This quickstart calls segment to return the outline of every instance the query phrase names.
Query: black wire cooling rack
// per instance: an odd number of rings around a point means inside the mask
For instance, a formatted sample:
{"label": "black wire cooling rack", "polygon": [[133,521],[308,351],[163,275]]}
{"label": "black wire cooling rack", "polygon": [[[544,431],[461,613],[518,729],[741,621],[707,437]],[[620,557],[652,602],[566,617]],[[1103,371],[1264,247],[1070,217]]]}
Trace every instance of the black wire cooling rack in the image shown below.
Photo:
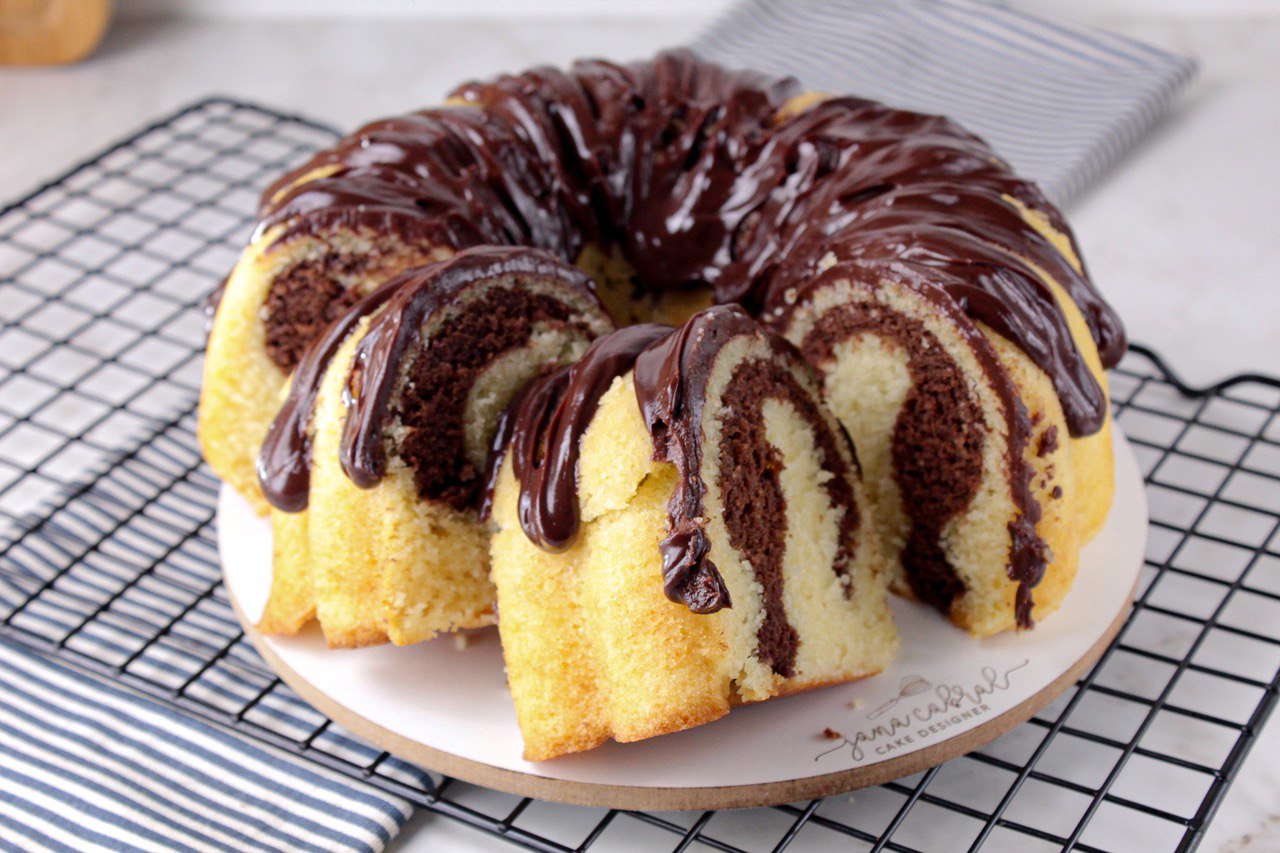
{"label": "black wire cooling rack", "polygon": [[1153,353],[1137,347],[1113,376],[1114,405],[1147,479],[1152,518],[1147,560],[1134,611],[1100,662],[1056,703],[987,747],[940,767],[850,796],[737,812],[645,813],[551,806],[423,773],[349,735],[298,700],[245,642],[221,586],[213,528],[217,482],[202,464],[193,431],[203,337],[202,301],[234,262],[251,228],[257,193],[274,175],[333,138],[335,131],[307,120],[224,99],[213,98],[152,125],[0,211],[0,638],[116,681],[155,699],[409,799],[423,808],[533,849],[562,851],[623,846],[736,849],[1191,849],[1196,845],[1278,697],[1280,648],[1280,384],[1266,377],[1242,377],[1209,389],[1187,388]]}

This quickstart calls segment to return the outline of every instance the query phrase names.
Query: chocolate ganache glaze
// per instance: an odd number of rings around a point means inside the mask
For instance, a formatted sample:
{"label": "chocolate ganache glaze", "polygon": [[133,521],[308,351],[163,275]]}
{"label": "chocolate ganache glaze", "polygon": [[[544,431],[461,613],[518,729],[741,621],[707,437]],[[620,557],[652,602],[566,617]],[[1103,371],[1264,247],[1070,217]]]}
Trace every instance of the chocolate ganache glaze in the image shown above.
{"label": "chocolate ganache glaze", "polygon": [[502,414],[490,453],[487,495],[481,509],[482,519],[490,515],[492,490],[505,455],[511,456],[514,474],[521,486],[517,510],[523,531],[539,546],[554,553],[568,549],[576,537],[580,522],[576,491],[581,439],[595,413],[598,403],[616,378],[630,371],[641,352],[672,333],[672,327],[658,324],[640,324],[618,330],[595,340],[577,363],[534,379]]}
{"label": "chocolate ganache glaze", "polygon": [[[590,278],[541,250],[516,247],[479,247],[396,276],[352,307],[303,353],[286,400],[269,430],[259,458],[259,479],[268,502],[289,513],[306,509],[310,478],[310,420],[321,382],[335,354],[363,318],[374,315],[358,346],[343,395],[348,411],[340,448],[341,463],[348,477],[359,486],[369,489],[385,476],[387,463],[384,433],[393,408],[396,383],[406,377],[418,387],[413,399],[429,409],[429,423],[411,422],[400,451],[403,456],[429,457],[430,465],[417,465],[422,459],[409,459],[421,496],[463,508],[474,508],[482,496],[482,473],[470,470],[462,445],[462,405],[477,376],[495,358],[527,341],[536,323],[568,325],[579,307],[567,304],[553,292],[535,293],[523,287],[494,287],[464,303],[461,298],[472,288],[510,277],[551,280],[589,305],[598,305]],[[428,319],[455,304],[461,310],[428,341],[421,338]],[[399,405],[395,414],[407,422],[410,405]],[[431,445],[415,454],[419,437]],[[451,350],[439,358],[433,347]]]}
{"label": "chocolate ganache glaze", "polygon": [[694,316],[678,330],[637,358],[635,377],[636,396],[654,445],[654,458],[674,464],[680,475],[670,502],[668,534],[659,546],[663,557],[664,587],[669,598],[685,601],[694,612],[713,612],[730,605],[729,593],[710,558],[711,542],[705,529],[706,517],[704,502],[707,487],[702,478],[703,410],[706,400],[707,383],[718,351],[734,337],[761,334],[761,327],[736,306],[720,306]]}
{"label": "chocolate ganache glaze", "polygon": [[572,263],[587,243],[619,247],[636,272],[637,287],[658,290],[696,285],[712,287],[717,302],[739,302],[774,323],[802,299],[828,257],[861,265],[860,274],[892,276],[905,267],[943,291],[965,312],[1018,345],[1050,378],[1061,397],[1071,435],[1091,434],[1106,420],[1106,400],[1073,341],[1064,313],[1040,273],[1051,275],[1078,306],[1107,367],[1116,365],[1126,346],[1122,325],[1082,271],[1075,269],[1023,216],[1011,200],[1041,215],[1070,241],[1070,228],[1034,185],[1017,177],[982,141],[945,118],[897,110],[857,98],[831,97],[794,112],[785,106],[800,91],[795,81],[722,68],[681,50],[638,63],[578,62],[566,71],[546,67],[458,88],[450,105],[371,124],[275,183],[264,196],[261,230],[281,226],[276,241],[343,227],[367,227],[455,249],[484,244],[536,246]]}
{"label": "chocolate ganache glaze", "polygon": [[311,464],[311,419],[320,384],[334,356],[362,319],[381,309],[404,283],[404,276],[389,281],[356,303],[305,350],[298,364],[287,396],[269,428],[258,457],[258,477],[264,496],[271,505],[285,512],[301,512],[308,507]]}
{"label": "chocolate ganache glaze", "polygon": [[[673,463],[679,476],[669,506],[668,534],[660,544],[666,596],[701,614],[731,606],[729,593],[711,558],[704,503],[707,487],[702,477],[705,404],[710,376],[721,348],[738,337],[751,336],[764,340],[774,357],[737,364],[725,393],[720,490],[725,495],[726,523],[732,544],[752,565],[765,592],[766,619],[760,630],[761,654],[783,675],[793,666],[797,639],[783,611],[781,561],[785,552],[786,504],[777,480],[782,465],[763,437],[763,400],[776,398],[792,406],[811,427],[825,469],[834,473],[823,485],[834,506],[844,511],[834,571],[845,575],[858,524],[858,510],[850,486],[852,449],[845,434],[828,426],[811,394],[802,389],[786,365],[803,365],[798,350],[736,306],[719,306],[697,314],[679,329],[650,323],[629,327],[597,339],[576,364],[547,374],[531,382],[503,416],[490,456],[489,489],[494,487],[504,454],[509,455],[519,488],[518,509],[521,526],[529,538],[547,550],[560,551],[572,545],[580,524],[577,496],[577,469],[581,441],[601,399],[616,378],[634,369],[636,400],[653,444],[653,459]],[[748,518],[747,507],[759,507],[764,514]]]}

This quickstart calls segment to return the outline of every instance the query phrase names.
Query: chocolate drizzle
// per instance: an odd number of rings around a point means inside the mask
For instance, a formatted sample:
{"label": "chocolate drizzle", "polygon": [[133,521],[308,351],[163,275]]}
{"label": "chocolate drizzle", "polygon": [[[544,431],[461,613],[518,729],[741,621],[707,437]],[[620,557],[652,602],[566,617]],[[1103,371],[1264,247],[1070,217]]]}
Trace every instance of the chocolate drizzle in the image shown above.
{"label": "chocolate drizzle", "polygon": [[[570,261],[582,244],[559,210],[556,193],[535,152],[508,122],[475,107],[452,107],[429,110],[371,123],[277,181],[264,192],[258,235],[282,225],[277,242],[301,235],[328,233],[338,228],[366,228],[376,234],[390,233],[455,249],[481,245],[523,245],[542,248]],[[307,180],[317,170],[323,170],[325,177]]]}
{"label": "chocolate drizzle", "polygon": [[[471,342],[472,370],[455,371],[451,363],[445,385],[434,396],[448,393],[452,414],[461,417],[455,396],[467,392],[487,362],[528,338],[528,326],[538,319],[570,325],[569,313],[594,306],[600,324],[606,321],[588,276],[535,249],[486,247],[465,251],[450,259],[410,270],[392,279],[356,304],[303,353],[287,398],[269,430],[259,458],[259,479],[268,502],[280,509],[295,512],[306,508],[310,477],[310,419],[322,379],[338,349],[364,317],[376,314],[357,349],[343,398],[349,408],[339,451],[344,470],[356,485],[367,488],[376,484],[386,473],[385,430],[396,384],[405,376],[402,367],[412,353],[431,344],[421,339],[425,323],[447,307],[462,305],[462,296],[471,288],[511,276],[555,281],[560,292],[541,296],[504,290],[507,307],[519,306],[523,315],[505,325],[502,337]],[[425,496],[461,507],[473,507],[480,497],[479,475],[451,470],[446,487]],[[463,466],[460,429],[453,429],[448,436],[456,451],[448,454],[448,463]],[[483,303],[483,294],[468,310],[502,319],[502,307]],[[566,296],[577,296],[578,306],[563,301]],[[463,479],[467,488],[454,488]]]}
{"label": "chocolate drizzle", "polygon": [[[577,469],[581,441],[601,399],[615,379],[633,369],[637,403],[651,439],[654,459],[674,464],[679,475],[669,506],[668,532],[662,543],[664,590],[669,599],[683,603],[696,613],[710,613],[731,606],[729,592],[711,559],[704,501],[708,487],[702,478],[703,417],[709,377],[721,348],[738,337],[749,336],[765,340],[774,356],[771,361],[738,366],[734,387],[749,411],[733,410],[733,418],[760,418],[764,398],[782,398],[812,425],[825,468],[834,474],[824,485],[834,505],[844,510],[841,539],[833,569],[846,575],[858,524],[857,508],[850,485],[852,452],[842,455],[837,444],[848,439],[828,426],[811,394],[805,392],[782,364],[803,364],[798,352],[786,341],[755,321],[738,306],[721,306],[700,312],[678,329],[654,324],[631,326],[597,339],[576,364],[536,378],[505,411],[490,452],[489,492],[494,488],[504,454],[509,455],[519,488],[518,515],[526,536],[546,550],[561,551],[572,545],[580,524],[577,496]],[[781,609],[781,564],[785,527],[785,502],[779,490],[771,499],[783,516],[766,533],[778,540],[771,545],[749,530],[753,520],[730,524],[735,546],[751,561],[763,586],[774,590],[773,617],[760,641],[779,672],[786,672],[795,656]],[[729,467],[745,463],[739,451],[751,453],[763,445],[763,434],[752,434],[746,451],[731,439]],[[745,473],[752,478],[769,474],[753,467]],[[481,516],[487,515],[491,506],[486,500]]]}
{"label": "chocolate drizzle", "polygon": [[731,605],[728,591],[710,558],[711,542],[705,528],[707,520],[704,505],[707,487],[700,474],[702,466],[702,421],[707,382],[717,352],[730,340],[741,335],[760,334],[760,327],[737,306],[720,306],[695,315],[678,330],[638,357],[635,370],[635,389],[642,416],[652,438],[654,459],[673,463],[680,474],[669,506],[670,519],[668,534],[659,546],[663,559],[664,589],[669,599],[684,601],[694,613],[710,613]]}
{"label": "chocolate drizzle", "polygon": [[287,396],[269,428],[258,457],[258,477],[264,496],[271,505],[285,512],[302,512],[308,505],[310,482],[312,437],[310,427],[312,413],[323,377],[336,353],[361,320],[382,308],[405,282],[403,277],[387,282],[354,305],[305,350],[298,364]]}
{"label": "chocolate drizzle", "polygon": [[482,506],[482,518],[488,516],[497,474],[505,455],[511,455],[514,474],[520,484],[518,514],[523,531],[540,547],[555,552],[566,550],[575,540],[580,522],[577,494],[577,470],[581,440],[595,413],[598,403],[616,378],[630,371],[641,351],[671,334],[671,327],[654,324],[641,324],[622,329],[594,341],[577,363],[533,380],[503,414],[490,452],[489,497]]}
{"label": "chocolate drizzle", "polygon": [[799,90],[794,81],[721,68],[678,50],[639,63],[579,62],[567,71],[545,68],[462,86],[452,96],[462,103],[371,124],[275,183],[264,196],[261,231],[282,225],[277,240],[339,228],[368,228],[437,246],[530,245],[572,262],[586,243],[619,246],[645,289],[660,290],[697,285],[713,287],[717,302],[740,302],[771,322],[791,309],[821,273],[827,257],[890,277],[905,268],[946,294],[962,311],[1013,341],[1052,378],[1073,436],[1095,432],[1106,418],[1106,401],[1071,337],[1065,317],[1037,270],[1050,274],[1079,306],[1106,366],[1115,366],[1125,349],[1123,328],[1096,290],[1004,197],[1012,198],[1045,216],[1055,229],[1072,239],[1065,221],[1032,184],[1018,178],[983,142],[946,119],[898,110],[855,98],[831,98],[792,115],[781,109]]}

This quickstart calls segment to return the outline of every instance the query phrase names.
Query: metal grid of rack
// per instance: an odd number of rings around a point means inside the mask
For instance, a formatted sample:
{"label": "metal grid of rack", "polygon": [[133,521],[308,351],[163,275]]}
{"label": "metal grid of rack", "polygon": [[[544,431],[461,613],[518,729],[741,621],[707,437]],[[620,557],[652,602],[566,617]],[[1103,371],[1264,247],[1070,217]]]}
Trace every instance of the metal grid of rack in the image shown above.
{"label": "metal grid of rack", "polygon": [[202,464],[193,429],[203,338],[202,300],[233,263],[252,226],[257,192],[271,177],[334,137],[335,131],[310,121],[230,100],[212,98],[154,124],[0,211],[0,637],[127,686],[162,702],[406,797],[426,809],[536,850],[575,850],[636,844],[679,849],[977,849],[1106,849],[1120,839],[1142,838],[1144,850],[1194,848],[1278,696],[1280,653],[1280,382],[1263,376],[1240,377],[1209,389],[1188,389],[1154,354],[1138,347],[1113,376],[1114,405],[1148,482],[1152,521],[1147,558],[1135,608],[1115,642],[1080,683],[1029,722],[967,757],[853,796],[736,812],[645,813],[551,806],[429,774],[362,742],[302,703],[270,670],[243,637],[221,585],[213,527],[217,481]]}

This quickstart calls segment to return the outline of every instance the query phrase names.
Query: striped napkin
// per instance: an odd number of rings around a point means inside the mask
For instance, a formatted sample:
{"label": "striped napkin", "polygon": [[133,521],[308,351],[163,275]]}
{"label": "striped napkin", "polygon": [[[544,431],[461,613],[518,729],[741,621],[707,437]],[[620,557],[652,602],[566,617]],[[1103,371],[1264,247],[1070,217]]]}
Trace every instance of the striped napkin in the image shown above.
{"label": "striped napkin", "polygon": [[1062,205],[1075,198],[1148,131],[1195,72],[1196,63],[1121,36],[1047,22],[1012,9],[971,0],[746,0],[732,8],[691,45],[702,56],[733,66],[743,66],[795,76],[812,89],[855,94],[899,107],[949,116],[986,139],[1020,174],[1034,179],[1051,199]]}
{"label": "striped napkin", "polygon": [[[402,826],[412,807],[402,799],[299,758],[271,750],[92,677],[0,642],[0,849],[380,850]],[[965,0],[793,0],[744,0],[694,42],[695,50],[725,63],[795,74],[812,88],[859,94],[926,111],[946,113],[982,134],[1023,172],[1039,180],[1052,197],[1065,202],[1090,183],[1151,125],[1194,71],[1194,64],[1123,38],[1047,24],[1016,12]],[[300,704],[275,710],[279,725],[309,728]],[[188,430],[184,444],[183,459],[194,470],[198,452]],[[221,687],[233,698],[247,687],[230,681]],[[236,633],[227,611],[222,629]],[[407,776],[423,772],[403,765]]]}
{"label": "striped napkin", "polygon": [[410,815],[410,804],[304,760],[286,757],[119,688],[5,644],[0,648],[0,848],[20,850],[315,850],[380,851]]}

